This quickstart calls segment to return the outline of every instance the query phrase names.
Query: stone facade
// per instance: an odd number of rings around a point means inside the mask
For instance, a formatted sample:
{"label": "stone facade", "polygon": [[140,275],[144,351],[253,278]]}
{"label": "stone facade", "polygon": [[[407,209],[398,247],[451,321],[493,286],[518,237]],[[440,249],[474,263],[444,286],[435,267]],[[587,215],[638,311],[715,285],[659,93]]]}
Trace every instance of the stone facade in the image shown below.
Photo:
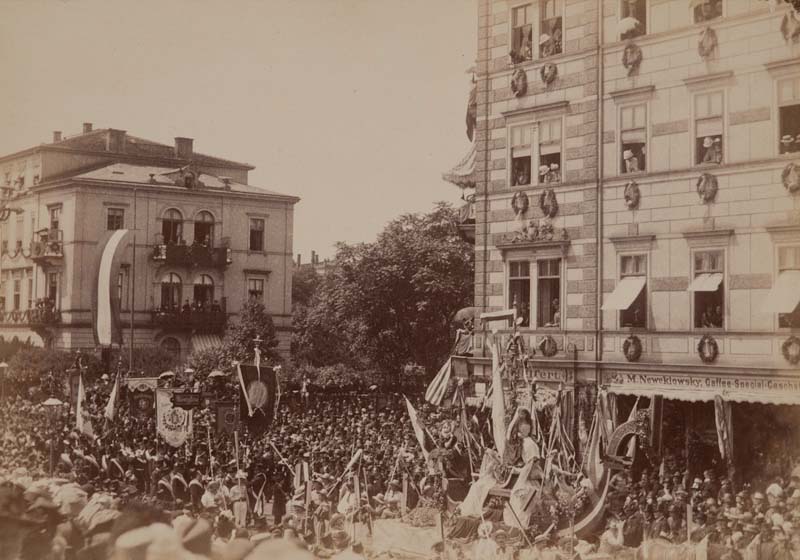
{"label": "stone facade", "polygon": [[[769,7],[760,0],[566,0],[521,2],[480,0],[478,18],[475,305],[488,312],[515,307],[525,318],[521,331],[530,345],[551,334],[560,345],[556,359],[577,367],[577,381],[602,380],[604,369],[617,368],[657,372],[698,373],[711,367],[734,374],[748,371],[766,375],[787,375],[799,369],[782,356],[785,341],[800,329],[795,319],[765,310],[762,305],[783,271],[797,266],[791,248],[800,247],[800,195],[783,186],[786,165],[800,161],[800,45],[785,41],[779,28],[790,6]],[[560,258],[560,322],[557,327],[541,325],[537,303],[542,280],[534,269],[540,260]],[[531,154],[531,174],[554,153],[548,121],[560,121],[560,182],[518,184],[516,162]],[[552,223],[559,243],[526,239],[522,222],[542,219],[538,196],[551,187],[559,206]],[[531,60],[520,60],[518,52],[530,21],[532,45],[539,45],[554,13],[561,18],[562,52],[532,50]],[[644,288],[626,310],[609,309],[624,276],[639,276]],[[712,337],[720,352],[714,361],[704,363],[697,350],[704,335]],[[642,342],[642,355],[635,363],[627,361],[622,345],[633,334]],[[527,74],[527,92],[510,87],[511,74],[521,68]],[[696,280],[702,274],[719,283],[717,291],[698,291]],[[528,195],[527,213],[516,213],[512,202],[519,191]],[[634,14],[642,23],[633,33],[620,28],[620,21]],[[543,81],[543,66],[554,64],[558,75],[548,84]],[[521,289],[530,291],[529,310],[513,299]],[[531,262],[527,277],[522,273],[517,261]],[[779,142],[791,133],[793,144]]]}

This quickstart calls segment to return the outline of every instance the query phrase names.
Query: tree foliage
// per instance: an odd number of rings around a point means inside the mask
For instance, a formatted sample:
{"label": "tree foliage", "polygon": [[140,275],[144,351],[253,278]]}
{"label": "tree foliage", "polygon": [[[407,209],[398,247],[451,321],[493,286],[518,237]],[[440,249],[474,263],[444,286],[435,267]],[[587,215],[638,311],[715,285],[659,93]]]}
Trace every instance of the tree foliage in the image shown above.
{"label": "tree foliage", "polygon": [[339,244],[334,264],[323,278],[308,305],[295,311],[294,357],[298,362],[322,366],[341,364],[357,369],[376,368],[386,373],[397,372],[405,363],[418,363],[430,371],[439,366],[448,353],[452,340],[450,321],[454,313],[472,302],[474,261],[473,247],[460,237],[457,224],[457,212],[448,205],[440,202],[431,213],[404,215],[388,223],[375,242],[352,245]]}

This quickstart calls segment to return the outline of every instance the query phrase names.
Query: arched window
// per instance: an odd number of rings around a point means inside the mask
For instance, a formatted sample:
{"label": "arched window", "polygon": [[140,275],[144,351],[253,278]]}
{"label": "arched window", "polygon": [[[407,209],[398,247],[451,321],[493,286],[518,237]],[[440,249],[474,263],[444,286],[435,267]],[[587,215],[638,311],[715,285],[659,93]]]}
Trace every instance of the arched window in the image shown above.
{"label": "arched window", "polygon": [[162,340],[160,345],[163,349],[169,353],[175,356],[179,356],[181,351],[180,342],[176,339],[172,337],[167,337]]}
{"label": "arched window", "polygon": [[179,311],[182,297],[182,281],[179,275],[172,273],[168,273],[163,276],[161,282],[161,306],[163,311]]}
{"label": "arched window", "polygon": [[214,217],[210,212],[202,211],[196,215],[194,223],[194,243],[206,246],[211,247],[213,243]]}
{"label": "arched window", "polygon": [[195,307],[202,310],[210,309],[214,299],[214,282],[210,275],[202,274],[196,278],[194,284],[194,292],[193,294]]}
{"label": "arched window", "polygon": [[182,237],[182,232],[183,218],[181,213],[176,209],[169,209],[163,214],[162,227],[162,234],[164,239],[164,243],[169,244],[179,244]]}

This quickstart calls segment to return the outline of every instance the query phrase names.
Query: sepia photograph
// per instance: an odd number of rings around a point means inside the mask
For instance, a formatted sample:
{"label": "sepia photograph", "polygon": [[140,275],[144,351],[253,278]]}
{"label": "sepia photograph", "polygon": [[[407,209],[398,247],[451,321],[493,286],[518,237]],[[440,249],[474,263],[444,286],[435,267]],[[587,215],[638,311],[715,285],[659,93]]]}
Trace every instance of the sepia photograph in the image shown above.
{"label": "sepia photograph", "polygon": [[800,0],[0,0],[0,476],[0,560],[800,560]]}

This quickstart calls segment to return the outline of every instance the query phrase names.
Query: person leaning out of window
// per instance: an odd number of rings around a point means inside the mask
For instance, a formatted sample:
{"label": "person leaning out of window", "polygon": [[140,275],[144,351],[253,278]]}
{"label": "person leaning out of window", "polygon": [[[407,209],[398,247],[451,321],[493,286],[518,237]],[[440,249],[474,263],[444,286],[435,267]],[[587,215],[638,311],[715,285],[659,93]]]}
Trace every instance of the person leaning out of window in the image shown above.
{"label": "person leaning out of window", "polygon": [[635,156],[632,150],[628,149],[623,151],[623,157],[625,165],[625,173],[633,173],[641,171],[639,163],[639,158]]}
{"label": "person leaning out of window", "polygon": [[706,150],[703,158],[702,163],[711,163],[720,164],[722,160],[721,138],[717,137],[713,138],[709,136],[704,138],[703,143],[703,148]]}

